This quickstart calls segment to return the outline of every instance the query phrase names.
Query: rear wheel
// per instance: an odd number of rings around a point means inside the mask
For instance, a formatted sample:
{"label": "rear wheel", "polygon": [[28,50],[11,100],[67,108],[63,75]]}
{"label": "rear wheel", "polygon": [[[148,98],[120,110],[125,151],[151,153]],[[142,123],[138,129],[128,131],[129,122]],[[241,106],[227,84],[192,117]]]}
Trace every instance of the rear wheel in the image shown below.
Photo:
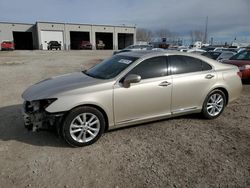
{"label": "rear wheel", "polygon": [[89,145],[97,141],[101,136],[104,131],[105,125],[105,120],[103,115],[100,111],[95,108],[91,107],[81,107],[73,110],[68,114],[65,120],[62,128],[62,132],[63,136],[66,141],[66,142],[75,147],[79,147]]}
{"label": "rear wheel", "polygon": [[224,93],[220,90],[213,90],[213,91],[209,93],[204,102],[202,112],[203,116],[208,119],[213,119],[218,117],[223,111],[225,107],[226,103],[226,98]]}

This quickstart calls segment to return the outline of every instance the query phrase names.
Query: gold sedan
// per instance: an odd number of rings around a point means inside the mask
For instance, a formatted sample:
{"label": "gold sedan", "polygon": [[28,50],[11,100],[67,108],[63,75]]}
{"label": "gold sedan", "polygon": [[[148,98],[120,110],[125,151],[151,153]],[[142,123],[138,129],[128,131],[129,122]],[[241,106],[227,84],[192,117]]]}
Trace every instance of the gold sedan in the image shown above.
{"label": "gold sedan", "polygon": [[199,55],[177,52],[157,51],[141,51],[139,52],[132,52],[122,53],[115,55],[90,69],[85,71],[50,78],[40,82],[32,86],[25,91],[22,96],[24,100],[23,113],[26,128],[33,131],[55,126],[64,139],[72,146],[85,146],[93,143],[98,140],[105,130],[147,122],[191,113],[201,113],[205,118],[212,119],[218,117],[223,111],[226,105],[240,96],[242,86],[238,68],[234,66],[219,63],[215,61]]}

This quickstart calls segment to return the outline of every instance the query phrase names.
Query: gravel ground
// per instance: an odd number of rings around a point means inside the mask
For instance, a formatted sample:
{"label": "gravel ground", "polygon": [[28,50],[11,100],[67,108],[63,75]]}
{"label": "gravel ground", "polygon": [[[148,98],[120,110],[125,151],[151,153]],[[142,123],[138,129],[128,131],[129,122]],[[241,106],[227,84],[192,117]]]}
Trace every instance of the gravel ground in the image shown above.
{"label": "gravel ground", "polygon": [[54,133],[42,131],[37,133],[29,132],[24,129],[20,110],[22,101],[20,96],[24,89],[35,82],[48,77],[65,73],[81,70],[81,67],[89,67],[112,54],[112,51],[49,51],[15,51],[13,52],[0,52],[0,183],[0,187],[112,187],[174,187],[250,187],[250,84],[244,84],[241,98],[230,104],[219,118],[212,120],[204,120],[195,115],[187,116],[111,131],[107,133],[96,143],[90,146],[82,148],[71,148],[58,138]]}

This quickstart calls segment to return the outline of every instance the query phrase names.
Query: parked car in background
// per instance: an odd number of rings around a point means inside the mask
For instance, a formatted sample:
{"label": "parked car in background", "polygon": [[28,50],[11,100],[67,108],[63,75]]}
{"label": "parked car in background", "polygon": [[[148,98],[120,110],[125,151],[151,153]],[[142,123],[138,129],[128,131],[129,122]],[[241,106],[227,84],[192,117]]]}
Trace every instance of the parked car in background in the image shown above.
{"label": "parked car in background", "polygon": [[14,50],[14,42],[12,41],[3,41],[1,44],[1,50]]}
{"label": "parked car in background", "polygon": [[227,51],[228,49],[229,48],[221,47],[217,47],[212,51]]}
{"label": "parked car in background", "polygon": [[85,49],[92,50],[92,44],[88,41],[81,41],[78,48],[81,49]]}
{"label": "parked car in background", "polygon": [[96,49],[101,50],[105,48],[105,45],[103,41],[102,40],[98,40],[97,44],[96,45]]}
{"label": "parked car in background", "polygon": [[201,54],[205,52],[206,52],[206,51],[199,48],[193,48],[186,51],[189,53]]}
{"label": "parked car in background", "polygon": [[144,50],[144,51],[147,50],[151,50],[155,48],[151,45],[143,44],[137,44],[135,45],[131,45],[121,50],[117,51],[116,51],[112,54],[114,55],[125,52],[137,51]]}
{"label": "parked car in background", "polygon": [[61,44],[57,41],[49,41],[47,44],[47,49],[50,50],[56,49],[57,50],[61,50]]}
{"label": "parked car in background", "polygon": [[213,46],[204,46],[200,49],[207,51],[212,51],[216,48]]}
{"label": "parked car in background", "polygon": [[97,141],[106,130],[147,122],[193,113],[201,113],[205,118],[210,119],[216,118],[220,116],[227,104],[239,97],[242,89],[241,79],[238,75],[239,71],[237,67],[220,63],[202,56],[189,53],[179,52],[137,51],[115,55],[99,64],[85,71],[58,76],[44,80],[30,87],[21,95],[24,100],[23,113],[25,127],[34,131],[44,128],[55,126],[66,142],[73,146],[84,146],[89,145]]}
{"label": "parked car in background", "polygon": [[218,61],[227,60],[232,57],[232,56],[236,54],[236,53],[229,51],[207,51],[209,52],[205,52],[200,55],[202,55],[207,57]]}
{"label": "parked car in background", "polygon": [[242,75],[242,79],[245,80],[249,80],[250,78],[250,49],[248,49],[243,51],[242,51],[233,56],[228,60],[222,61],[222,63],[234,65],[238,66],[239,69]]}
{"label": "parked car in background", "polygon": [[176,49],[179,51],[182,52],[186,52],[190,49],[186,46],[180,46]]}

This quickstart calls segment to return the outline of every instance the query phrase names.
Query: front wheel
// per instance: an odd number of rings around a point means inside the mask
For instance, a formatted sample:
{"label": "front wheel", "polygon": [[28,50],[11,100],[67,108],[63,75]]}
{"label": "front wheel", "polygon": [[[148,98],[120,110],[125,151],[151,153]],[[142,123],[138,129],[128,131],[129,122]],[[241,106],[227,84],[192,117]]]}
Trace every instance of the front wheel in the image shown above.
{"label": "front wheel", "polygon": [[71,111],[67,116],[64,122],[62,129],[63,136],[66,142],[72,146],[77,147],[79,147],[89,145],[95,142],[100,138],[104,131],[105,125],[105,120],[103,115],[100,111],[95,108],[91,107],[80,107]]}
{"label": "front wheel", "polygon": [[226,98],[224,93],[220,90],[213,90],[213,91],[209,93],[205,100],[203,105],[202,114],[205,118],[209,119],[213,119],[218,117],[223,111],[225,107],[226,103]]}

